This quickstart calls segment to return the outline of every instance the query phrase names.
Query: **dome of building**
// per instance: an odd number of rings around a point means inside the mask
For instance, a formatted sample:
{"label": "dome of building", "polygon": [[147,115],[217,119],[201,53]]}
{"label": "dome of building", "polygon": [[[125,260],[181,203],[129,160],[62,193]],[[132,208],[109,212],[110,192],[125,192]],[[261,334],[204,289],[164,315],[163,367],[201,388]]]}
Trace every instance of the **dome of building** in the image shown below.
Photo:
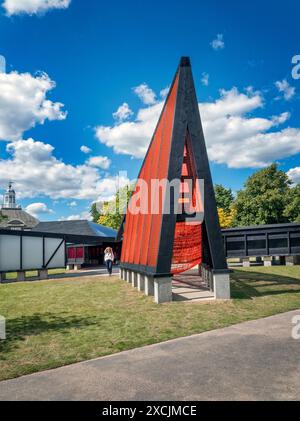
{"label": "dome of building", "polygon": [[16,200],[16,195],[15,191],[12,186],[12,182],[9,182],[8,187],[3,197],[3,203],[1,207],[0,218],[0,229],[25,230],[30,230],[38,224],[40,221],[22,209],[20,205],[17,205]]}

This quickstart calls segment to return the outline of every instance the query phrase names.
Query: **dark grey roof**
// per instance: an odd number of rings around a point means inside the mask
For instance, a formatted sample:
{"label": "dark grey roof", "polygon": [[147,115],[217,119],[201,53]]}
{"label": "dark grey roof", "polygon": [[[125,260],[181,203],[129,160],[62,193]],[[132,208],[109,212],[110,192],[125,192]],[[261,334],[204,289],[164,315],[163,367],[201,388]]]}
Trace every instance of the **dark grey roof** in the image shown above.
{"label": "dark grey roof", "polygon": [[1,209],[1,214],[5,217],[0,223],[0,228],[8,228],[16,226],[19,226],[25,228],[32,228],[36,226],[39,222],[38,220],[31,215],[25,211],[21,209]]}
{"label": "dark grey roof", "polygon": [[91,222],[87,220],[75,220],[73,221],[62,221],[44,222],[40,222],[33,230],[36,231],[50,233],[54,233],[67,235],[78,236],[94,237],[111,238],[115,238],[117,233],[114,229],[98,224]]}

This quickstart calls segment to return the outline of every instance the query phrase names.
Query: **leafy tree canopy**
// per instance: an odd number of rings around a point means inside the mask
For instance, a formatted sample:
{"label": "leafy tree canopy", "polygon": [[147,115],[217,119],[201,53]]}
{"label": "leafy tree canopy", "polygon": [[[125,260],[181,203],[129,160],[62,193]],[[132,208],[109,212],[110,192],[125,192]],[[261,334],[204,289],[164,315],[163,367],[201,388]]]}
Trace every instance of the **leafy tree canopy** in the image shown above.
{"label": "leafy tree canopy", "polygon": [[287,203],[284,212],[284,216],[291,222],[300,222],[300,184],[299,184],[294,187],[293,187],[289,190]]}
{"label": "leafy tree canopy", "polygon": [[220,226],[222,229],[231,228],[233,224],[233,221],[236,215],[236,211],[235,207],[233,207],[228,211],[226,211],[222,208],[218,208],[218,214],[219,218]]}
{"label": "leafy tree canopy", "polygon": [[[256,172],[247,179],[244,189],[238,192],[235,202],[236,214],[234,225],[243,226],[265,224],[271,224],[288,222],[289,218],[285,211],[291,194],[290,189],[291,182],[285,172],[278,169],[275,163],[266,168]],[[296,210],[293,208],[290,212],[296,214]]]}
{"label": "leafy tree canopy", "polygon": [[3,215],[1,211],[0,212],[0,222],[2,222],[7,219],[7,216]]}
{"label": "leafy tree canopy", "polygon": [[124,215],[126,211],[128,202],[131,196],[132,192],[132,186],[125,186],[117,191],[115,198],[111,201],[104,202],[102,207],[101,216],[99,213],[99,217],[97,221],[100,224],[118,230],[123,220]]}
{"label": "leafy tree canopy", "polygon": [[97,223],[100,216],[100,214],[97,209],[97,203],[93,203],[91,207],[90,213],[92,217],[93,222]]}
{"label": "leafy tree canopy", "polygon": [[226,212],[230,212],[234,199],[234,197],[231,189],[226,188],[220,184],[216,184],[214,188],[217,205],[217,207],[222,209]]}

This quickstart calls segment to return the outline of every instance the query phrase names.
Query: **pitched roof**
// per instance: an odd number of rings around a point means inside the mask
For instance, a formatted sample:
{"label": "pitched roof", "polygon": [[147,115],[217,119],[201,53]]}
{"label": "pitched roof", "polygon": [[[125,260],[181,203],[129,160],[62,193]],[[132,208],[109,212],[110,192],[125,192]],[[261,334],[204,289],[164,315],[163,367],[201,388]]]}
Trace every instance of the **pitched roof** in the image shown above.
{"label": "pitched roof", "polygon": [[[120,267],[156,276],[165,276],[180,270],[186,270],[189,265],[194,265],[202,262],[208,265],[214,270],[226,271],[227,267],[218,218],[217,209],[205,142],[192,73],[190,59],[186,57],[182,57],[166,100],[139,174],[136,186],[128,206],[126,215],[120,235],[123,229],[123,243]],[[133,204],[140,200],[141,182],[147,184],[148,192],[145,196],[151,204],[151,212],[137,212]],[[178,210],[185,210],[187,203],[194,210],[195,216],[190,225],[186,213],[178,214]],[[153,180],[164,183],[167,179],[174,192],[172,194],[168,188],[159,188]],[[194,188],[186,187],[187,181],[193,181]],[[205,190],[205,201],[202,200],[202,195]],[[152,203],[156,203],[154,213]],[[191,197],[187,196],[187,190]]]}
{"label": "pitched roof", "polygon": [[35,218],[31,215],[25,211],[21,209],[3,209],[2,208],[1,213],[5,218],[2,219],[0,223],[0,228],[8,228],[16,226],[18,226],[21,228],[32,228],[36,226],[39,222],[38,219]]}
{"label": "pitched roof", "polygon": [[35,228],[34,226],[34,231],[44,232],[49,233],[54,233],[67,235],[74,236],[97,237],[113,239],[115,238],[117,233],[114,229],[86,220],[76,220],[72,221],[60,221],[44,222],[40,222]]}

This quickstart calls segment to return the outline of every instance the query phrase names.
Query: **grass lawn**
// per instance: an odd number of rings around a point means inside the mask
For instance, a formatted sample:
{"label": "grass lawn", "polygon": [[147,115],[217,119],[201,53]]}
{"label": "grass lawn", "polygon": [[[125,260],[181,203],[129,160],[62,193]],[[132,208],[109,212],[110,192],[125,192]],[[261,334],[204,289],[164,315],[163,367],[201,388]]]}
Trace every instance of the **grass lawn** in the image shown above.
{"label": "grass lawn", "polygon": [[[62,274],[66,272],[66,270],[64,269],[49,269],[48,272],[49,275]],[[31,278],[37,276],[38,276],[38,271],[26,271],[25,274],[26,278]],[[17,277],[17,272],[11,272],[6,274],[6,278],[9,280],[15,280]]]}
{"label": "grass lawn", "polygon": [[254,267],[235,270],[232,276],[232,292],[233,300],[226,302],[195,303],[175,302],[162,305],[155,305],[150,297],[146,297],[116,277],[107,278],[103,277],[65,279],[0,285],[0,314],[7,318],[7,341],[0,341],[0,380],[6,379],[64,365],[178,337],[185,336],[234,324],[239,322],[263,317],[291,310],[300,309],[300,266],[292,267]]}

